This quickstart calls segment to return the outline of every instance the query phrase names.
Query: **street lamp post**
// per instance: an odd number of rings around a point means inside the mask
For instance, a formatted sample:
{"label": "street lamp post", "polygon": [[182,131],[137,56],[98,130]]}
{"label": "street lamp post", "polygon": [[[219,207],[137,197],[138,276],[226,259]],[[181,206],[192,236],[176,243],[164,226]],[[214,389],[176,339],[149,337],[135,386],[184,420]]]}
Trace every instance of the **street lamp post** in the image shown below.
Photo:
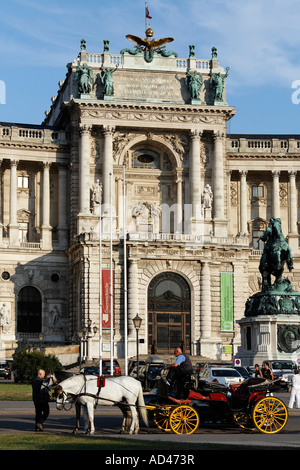
{"label": "street lamp post", "polygon": [[137,314],[135,318],[133,318],[134,327],[136,328],[136,339],[137,357],[137,380],[139,380],[139,329],[141,325],[142,321],[142,320]]}
{"label": "street lamp post", "polygon": [[79,373],[81,369],[82,359],[82,352],[83,354],[82,347],[82,341],[84,333],[83,330],[78,330],[77,332],[78,338],[80,342],[79,355]]}

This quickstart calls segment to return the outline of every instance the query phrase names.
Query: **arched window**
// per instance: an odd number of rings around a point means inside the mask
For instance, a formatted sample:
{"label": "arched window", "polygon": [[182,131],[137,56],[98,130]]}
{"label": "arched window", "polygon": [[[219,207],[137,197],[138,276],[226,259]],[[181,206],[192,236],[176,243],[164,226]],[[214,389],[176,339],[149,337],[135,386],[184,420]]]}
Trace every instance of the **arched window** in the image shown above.
{"label": "arched window", "polygon": [[35,288],[31,286],[26,286],[19,291],[17,305],[17,331],[24,333],[37,333],[41,332],[42,322],[42,301],[40,292]]}
{"label": "arched window", "polygon": [[143,150],[136,150],[133,154],[132,159],[133,157],[133,167],[136,168],[159,169],[160,167],[160,155],[157,153],[151,150],[145,149],[141,149]]}

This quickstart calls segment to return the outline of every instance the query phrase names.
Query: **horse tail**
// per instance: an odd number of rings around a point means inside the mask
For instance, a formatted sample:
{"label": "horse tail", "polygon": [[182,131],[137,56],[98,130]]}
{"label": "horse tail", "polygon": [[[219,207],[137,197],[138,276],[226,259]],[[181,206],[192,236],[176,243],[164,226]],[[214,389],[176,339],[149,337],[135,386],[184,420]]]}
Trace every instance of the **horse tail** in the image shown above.
{"label": "horse tail", "polygon": [[140,415],[142,418],[144,422],[147,427],[149,426],[147,410],[146,409],[143,394],[142,385],[140,384],[139,392],[137,402],[137,404]]}

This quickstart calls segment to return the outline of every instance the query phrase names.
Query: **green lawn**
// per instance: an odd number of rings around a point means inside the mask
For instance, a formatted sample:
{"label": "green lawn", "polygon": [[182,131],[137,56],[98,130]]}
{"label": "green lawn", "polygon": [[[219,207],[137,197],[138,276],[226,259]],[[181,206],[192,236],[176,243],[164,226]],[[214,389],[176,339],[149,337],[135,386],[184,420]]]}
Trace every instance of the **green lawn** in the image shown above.
{"label": "green lawn", "polygon": [[[54,450],[110,450],[114,451],[147,450],[151,451],[162,450],[174,451],[174,454],[184,451],[222,450],[248,450],[250,447],[233,445],[211,444],[201,444],[201,442],[196,444],[164,442],[159,441],[159,436],[151,441],[137,441],[124,438],[120,439],[113,439],[94,436],[76,436],[64,434],[57,435],[43,434],[34,434],[22,434],[0,435],[0,450],[41,450],[45,451]],[[263,450],[272,450],[266,446]]]}
{"label": "green lawn", "polygon": [[4,383],[0,384],[0,401],[31,401],[32,399],[32,388],[30,384],[26,384]]}

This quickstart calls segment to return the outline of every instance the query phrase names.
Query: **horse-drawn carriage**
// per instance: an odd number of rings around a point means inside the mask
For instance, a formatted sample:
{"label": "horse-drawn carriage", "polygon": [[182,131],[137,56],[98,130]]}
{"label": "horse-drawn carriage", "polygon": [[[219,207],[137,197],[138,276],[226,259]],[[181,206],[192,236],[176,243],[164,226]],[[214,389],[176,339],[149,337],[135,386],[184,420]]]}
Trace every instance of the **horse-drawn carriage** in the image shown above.
{"label": "horse-drawn carriage", "polygon": [[287,423],[288,413],[285,404],[279,399],[273,396],[273,393],[280,389],[278,381],[269,381],[259,378],[250,378],[239,384],[228,387],[218,383],[212,383],[199,380],[197,390],[189,387],[190,381],[181,385],[181,393],[183,388],[185,395],[180,398],[164,394],[158,385],[158,394],[143,395],[149,418],[153,420],[157,427],[164,431],[171,431],[177,434],[190,434],[196,431],[200,423],[219,422],[238,425],[242,428],[249,430],[257,429],[261,432],[271,434],[281,431]]}
{"label": "horse-drawn carriage", "polygon": [[196,431],[200,424],[212,422],[220,423],[235,424],[246,430],[258,429],[262,433],[273,434],[281,431],[287,423],[288,413],[285,404],[272,394],[280,390],[280,381],[270,381],[259,378],[250,378],[239,384],[227,386],[200,380],[195,388],[191,379],[178,383],[173,392],[176,396],[172,396],[168,393],[163,377],[157,381],[157,393],[143,393],[141,383],[135,379],[127,376],[102,378],[104,377],[78,374],[61,381],[53,376],[52,383],[55,387],[56,404],[58,409],[70,409],[76,404],[76,430],[79,425],[80,408],[83,407],[86,432],[94,433],[94,408],[97,404],[101,405],[118,406],[121,410],[124,417],[122,427],[122,432],[137,433],[139,429],[139,416],[148,427],[148,419],[152,420],[161,431],[171,431],[177,434],[191,434]]}

